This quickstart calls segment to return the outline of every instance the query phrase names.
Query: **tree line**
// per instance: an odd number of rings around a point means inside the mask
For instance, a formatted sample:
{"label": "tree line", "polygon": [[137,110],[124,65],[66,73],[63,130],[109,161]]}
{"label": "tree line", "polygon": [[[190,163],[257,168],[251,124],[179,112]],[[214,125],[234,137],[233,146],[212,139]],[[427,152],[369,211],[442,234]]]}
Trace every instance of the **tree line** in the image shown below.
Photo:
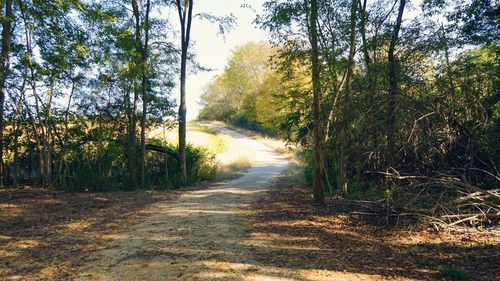
{"label": "tree line", "polygon": [[220,120],[284,137],[291,142],[301,144],[304,149],[305,176],[313,186],[314,202],[324,202],[326,193],[382,200],[388,221],[392,211],[418,212],[423,215],[439,215],[441,222],[492,223],[498,220],[500,138],[500,98],[498,86],[499,56],[499,5],[489,0],[411,2],[406,0],[343,0],[339,1],[321,0],[266,1],[264,11],[255,22],[271,33],[271,44],[251,43],[236,49],[223,74],[217,77],[208,85],[202,98],[203,107],[199,118]]}
{"label": "tree line", "polygon": [[[187,146],[185,139],[185,84],[187,69],[195,71],[198,67],[189,51],[191,22],[193,18],[193,1],[167,1],[145,0],[94,1],[76,0],[48,1],[26,0],[2,0],[1,5],[2,40],[1,47],[0,92],[0,186],[36,185],[73,190],[106,190],[143,188],[153,186],[177,186],[210,176],[213,172],[210,155],[202,149]],[[149,131],[160,126],[171,127],[179,123],[179,147],[174,147],[163,140],[148,137]],[[201,13],[200,17],[213,22],[220,20],[222,26],[231,26],[232,17],[221,18]],[[180,81],[181,95],[179,109],[171,94],[176,81]],[[165,14],[172,10],[178,19],[174,22]]]}

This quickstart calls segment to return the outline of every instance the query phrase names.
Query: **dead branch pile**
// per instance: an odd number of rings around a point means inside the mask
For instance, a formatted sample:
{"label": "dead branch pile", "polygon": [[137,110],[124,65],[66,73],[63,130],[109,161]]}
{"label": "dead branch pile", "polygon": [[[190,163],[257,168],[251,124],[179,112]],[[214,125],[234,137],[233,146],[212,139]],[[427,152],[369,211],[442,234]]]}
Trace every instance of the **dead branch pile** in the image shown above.
{"label": "dead branch pile", "polygon": [[[351,200],[359,206],[358,210],[364,210],[355,214],[377,217],[388,225],[399,224],[402,219],[416,219],[427,222],[437,229],[444,229],[470,227],[484,228],[489,227],[496,228],[500,227],[500,188],[496,185],[490,188],[480,188],[470,183],[465,179],[445,174],[440,174],[434,177],[420,176],[403,176],[395,172],[385,174],[397,187],[389,190],[388,195],[384,200],[367,201]],[[499,184],[500,180],[498,176],[491,175]]]}

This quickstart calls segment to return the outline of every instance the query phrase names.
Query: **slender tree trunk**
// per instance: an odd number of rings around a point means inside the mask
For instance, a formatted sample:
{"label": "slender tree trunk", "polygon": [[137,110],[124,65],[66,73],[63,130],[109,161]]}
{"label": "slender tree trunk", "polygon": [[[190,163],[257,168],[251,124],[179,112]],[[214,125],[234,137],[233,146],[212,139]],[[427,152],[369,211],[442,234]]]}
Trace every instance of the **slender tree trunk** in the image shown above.
{"label": "slender tree trunk", "polygon": [[[33,56],[32,40],[33,42],[32,34],[26,19],[25,8],[20,1],[20,10],[25,28],[25,37],[26,55],[27,67],[29,70],[31,91],[33,95],[33,99],[35,102],[36,117],[31,115],[26,103],[27,112],[30,118],[33,131],[36,141],[37,139],[39,162],[39,181],[44,188],[48,185],[47,170],[47,150],[48,143],[47,142],[47,137],[49,134],[47,131],[47,114],[44,119],[42,110],[46,110],[45,115],[49,111],[48,107],[40,109],[40,103],[43,107],[43,103],[37,92],[37,87],[36,82],[35,71],[32,60]],[[50,98],[48,104],[51,104]]]}
{"label": "slender tree trunk", "polygon": [[318,7],[317,0],[311,0],[310,5],[310,34],[311,52],[312,72],[313,94],[313,117],[314,127],[313,131],[314,147],[314,163],[313,186],[313,198],[316,203],[323,203],[324,199],[323,181],[324,171],[322,163],[323,159],[321,132],[320,101],[321,90],[320,77],[320,68],[319,61],[317,21],[318,17]]}
{"label": "slender tree trunk", "polygon": [[52,178],[52,140],[52,128],[51,124],[52,112],[52,103],[54,91],[54,78],[49,78],[51,79],[50,86],[48,93],[48,98],[44,109],[45,113],[44,120],[41,126],[45,128],[42,136],[41,163],[41,168],[42,186],[47,188],[51,184]]}
{"label": "slender tree trunk", "polygon": [[[142,105],[141,128],[141,138],[140,161],[140,183],[141,187],[145,187],[145,164],[146,128],[148,100],[148,55],[149,33],[149,22],[150,4],[150,0],[147,0],[146,5],[146,9],[144,17],[144,25],[141,27],[140,11],[136,0],[132,0],[133,13],[135,18],[135,24],[136,44],[138,51],[141,55],[141,83]],[[141,33],[141,28],[144,29],[144,42],[142,42]]]}
{"label": "slender tree trunk", "polygon": [[[14,129],[13,131],[14,135],[13,150],[13,157],[14,155],[13,164],[13,184],[14,188],[18,188],[19,184],[19,180],[18,182],[19,176],[19,135],[21,135],[21,116],[22,104],[21,99],[23,99],[23,95],[21,93],[20,99],[17,103],[15,115]],[[24,91],[24,85],[23,87],[22,91]]]}
{"label": "slender tree trunk", "polygon": [[346,134],[344,126],[342,124],[342,127],[339,133],[339,144],[338,163],[337,184],[338,190],[339,188],[340,193],[344,195],[347,194],[348,189],[347,182],[347,162],[346,164],[347,158],[346,160],[347,155],[346,148],[347,150],[346,143]]}
{"label": "slender tree trunk", "polygon": [[150,4],[150,0],[147,0],[146,6],[146,10],[144,27],[145,33],[144,40],[144,44],[142,50],[142,85],[143,107],[143,112],[141,126],[141,183],[142,187],[145,187],[145,156],[146,148],[145,150],[146,142],[146,137],[145,133],[146,129],[147,114],[148,96],[148,55],[149,33],[149,22]]}
{"label": "slender tree trunk", "polygon": [[179,167],[182,181],[185,182],[187,178],[186,155],[186,90],[186,71],[187,57],[190,38],[191,23],[192,19],[193,0],[185,0],[182,5],[180,0],[176,0],[177,7],[181,26],[181,63],[180,86],[179,124]]}
{"label": "slender tree trunk", "polygon": [[339,158],[338,183],[338,187],[341,193],[345,195],[348,191],[347,180],[347,159],[348,155],[347,148],[347,142],[348,138],[347,125],[349,121],[349,105],[351,86],[351,81],[354,64],[354,57],[356,49],[356,26],[357,4],[358,4],[357,0],[352,0],[350,20],[350,44],[348,61],[345,84],[345,104],[343,108],[344,115],[343,113],[341,128],[339,134]]}
{"label": "slender tree trunk", "polygon": [[137,188],[138,181],[137,180],[137,170],[135,169],[137,166],[137,130],[138,114],[139,92],[139,84],[136,78],[134,78],[133,85],[134,96],[133,97],[133,111],[132,116],[131,133],[131,137],[133,153],[133,165],[134,169],[133,174],[134,184],[133,188]]}
{"label": "slender tree trunk", "polygon": [[[135,20],[135,43],[137,52],[141,55],[141,61],[142,57],[143,49],[141,35],[141,26],[140,13],[138,4],[136,0],[132,0],[133,13]],[[142,173],[144,165],[143,161],[142,138],[142,121],[141,123],[141,144],[139,164],[140,168],[140,186],[142,187],[144,182],[143,181],[143,173]],[[133,145],[134,155],[137,151],[135,137],[136,139],[136,124],[137,120],[134,120],[134,140]],[[134,77],[134,98],[135,98],[136,93],[138,97],[139,88],[137,78]],[[138,186],[134,186],[135,189]],[[143,61],[140,62],[143,63]],[[144,100],[143,103],[144,106]],[[135,167],[135,162],[134,165]]]}
{"label": "slender tree trunk", "polygon": [[371,59],[369,53],[368,43],[366,37],[366,23],[368,19],[368,15],[366,10],[367,0],[364,0],[363,3],[359,2],[360,16],[360,29],[359,31],[361,36],[362,42],[362,51],[366,69],[368,88],[372,97],[374,96],[374,87],[372,71],[372,64]]}
{"label": "slender tree trunk", "polygon": [[[366,8],[367,4],[367,0],[364,0],[361,4],[361,0],[360,0],[359,4],[360,14],[360,27],[359,31],[361,36],[362,42],[362,50],[366,69],[366,73],[367,89],[369,95],[368,99],[372,107],[376,105],[375,82],[376,78],[374,74],[373,67],[373,61],[370,56],[368,42],[366,38],[366,24],[368,20],[368,14]],[[371,133],[371,141],[374,145],[372,147],[374,151],[378,151],[378,135],[379,137],[377,122],[378,118],[374,112],[379,112],[376,110],[370,110],[369,112],[372,122],[368,127]],[[373,169],[376,170],[377,169],[377,165],[374,165]]]}
{"label": "slender tree trunk", "polygon": [[138,93],[138,84],[136,79],[133,79],[132,83],[133,85],[133,105],[130,104],[131,97],[130,96],[130,87],[127,91],[125,98],[125,102],[127,114],[128,124],[128,145],[127,149],[128,159],[128,177],[129,181],[127,186],[129,189],[133,189],[137,186],[136,175],[136,156],[137,152],[136,147],[136,132]]}
{"label": "slender tree trunk", "polygon": [[403,13],[405,8],[406,0],[400,0],[400,3],[396,22],[394,28],[389,47],[388,56],[388,62],[389,94],[388,122],[387,126],[388,134],[387,132],[388,147],[387,151],[388,167],[394,165],[395,141],[394,139],[396,127],[396,122],[397,118],[396,113],[398,89],[397,70],[397,65],[394,52],[398,39],[399,33],[401,26]]}
{"label": "slender tree trunk", "polygon": [[[181,58],[182,61],[181,64],[180,92],[181,92],[180,96],[179,115],[178,144],[179,148],[179,168],[181,175],[182,181],[186,181],[187,177],[186,154],[186,114],[187,110],[185,100],[186,67],[186,63],[184,62],[184,58]],[[182,52],[184,53],[184,49]]]}
{"label": "slender tree trunk", "polygon": [[5,0],[5,19],[2,23],[2,38],[0,60],[0,188],[3,187],[4,181],[4,158],[3,160],[4,142],[3,136],[4,130],[4,119],[5,87],[5,83],[6,79],[9,69],[10,47],[11,39],[11,23],[13,15],[12,8],[12,0]]}

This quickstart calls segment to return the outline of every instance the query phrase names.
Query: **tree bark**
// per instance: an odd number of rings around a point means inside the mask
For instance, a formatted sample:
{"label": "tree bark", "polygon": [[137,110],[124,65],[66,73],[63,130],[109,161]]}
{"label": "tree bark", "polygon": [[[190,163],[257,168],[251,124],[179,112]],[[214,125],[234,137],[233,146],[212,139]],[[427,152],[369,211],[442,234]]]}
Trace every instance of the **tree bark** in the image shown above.
{"label": "tree bark", "polygon": [[0,60],[0,188],[3,187],[4,181],[4,159],[3,161],[4,141],[3,136],[4,130],[4,119],[5,87],[5,83],[6,79],[9,69],[10,47],[11,41],[11,23],[13,14],[12,9],[12,0],[5,0],[5,19],[2,23],[2,38]]}
{"label": "tree bark", "polygon": [[346,195],[348,190],[347,181],[347,159],[348,155],[347,148],[347,144],[348,136],[347,127],[349,112],[349,100],[351,88],[351,82],[354,64],[354,57],[356,50],[356,26],[357,4],[358,4],[357,0],[353,0],[351,5],[350,26],[350,44],[348,62],[346,73],[345,86],[345,103],[343,107],[343,118],[339,134],[339,158],[338,171],[337,184],[339,189],[342,194]]}
{"label": "tree bark", "polygon": [[[135,31],[137,51],[140,53],[141,57],[140,66],[141,64],[141,83],[142,105],[141,128],[140,165],[140,183],[141,187],[145,187],[145,171],[146,133],[145,135],[146,129],[148,98],[148,55],[149,33],[149,17],[151,2],[147,0],[146,5],[146,10],[144,16],[144,23],[142,27],[141,26],[140,12],[138,4],[136,0],[132,0],[132,5],[135,22]],[[144,42],[142,42],[141,29],[144,29]],[[135,151],[135,143],[133,148]]]}
{"label": "tree bark", "polygon": [[314,127],[313,131],[314,151],[314,163],[313,186],[313,200],[317,203],[323,203],[324,201],[323,179],[324,175],[324,171],[322,163],[323,157],[321,136],[320,97],[321,93],[320,74],[319,56],[318,45],[318,31],[317,27],[318,11],[318,5],[317,0],[311,0],[310,5],[310,35],[311,51],[312,73],[313,95],[313,123]]}
{"label": "tree bark", "polygon": [[367,0],[364,0],[362,4],[360,0],[359,0],[358,5],[359,3],[360,15],[360,29],[359,31],[361,36],[362,42],[362,49],[366,70],[368,86],[371,96],[375,95],[374,94],[374,86],[371,67],[372,63],[369,53],[368,44],[366,37],[366,23],[368,19],[368,15],[366,10]]}
{"label": "tree bark", "polygon": [[139,92],[137,80],[135,78],[130,82],[132,82],[133,94],[133,104],[131,107],[130,100],[130,90],[127,91],[125,98],[125,103],[127,112],[128,122],[128,145],[127,149],[128,153],[128,163],[127,165],[129,182],[128,183],[128,188],[133,189],[137,187],[136,168],[136,160],[137,156],[136,147],[136,132],[137,118],[138,98]]}
{"label": "tree bark", "polygon": [[389,93],[389,97],[387,133],[387,143],[388,147],[387,151],[388,167],[394,165],[395,141],[394,139],[396,127],[396,120],[397,118],[396,113],[398,89],[397,70],[397,65],[394,52],[398,39],[399,33],[401,26],[403,13],[405,8],[406,0],[400,0],[400,3],[397,17],[393,33],[391,37],[388,54],[388,63]]}
{"label": "tree bark", "polygon": [[181,28],[181,62],[180,85],[180,93],[179,118],[179,168],[181,175],[182,182],[186,182],[187,177],[186,156],[186,111],[187,113],[186,104],[186,72],[187,56],[190,38],[191,24],[192,18],[193,0],[185,0],[182,5],[180,0],[176,0],[176,2]]}
{"label": "tree bark", "polygon": [[150,0],[147,0],[146,5],[145,19],[144,26],[144,44],[141,49],[142,65],[142,96],[143,106],[142,111],[143,111],[141,123],[141,185],[144,189],[145,185],[145,167],[146,137],[145,133],[146,129],[147,114],[148,96],[148,55],[149,33],[149,22],[150,4]]}

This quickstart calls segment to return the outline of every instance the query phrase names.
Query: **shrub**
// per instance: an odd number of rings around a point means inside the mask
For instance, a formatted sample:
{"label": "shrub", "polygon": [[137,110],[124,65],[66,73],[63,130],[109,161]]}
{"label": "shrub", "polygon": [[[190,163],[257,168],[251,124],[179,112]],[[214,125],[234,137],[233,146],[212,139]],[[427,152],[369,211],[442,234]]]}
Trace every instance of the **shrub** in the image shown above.
{"label": "shrub", "polygon": [[436,274],[440,277],[455,281],[463,281],[470,280],[470,274],[466,269],[459,267],[451,265],[443,265],[445,266],[440,266]]}

